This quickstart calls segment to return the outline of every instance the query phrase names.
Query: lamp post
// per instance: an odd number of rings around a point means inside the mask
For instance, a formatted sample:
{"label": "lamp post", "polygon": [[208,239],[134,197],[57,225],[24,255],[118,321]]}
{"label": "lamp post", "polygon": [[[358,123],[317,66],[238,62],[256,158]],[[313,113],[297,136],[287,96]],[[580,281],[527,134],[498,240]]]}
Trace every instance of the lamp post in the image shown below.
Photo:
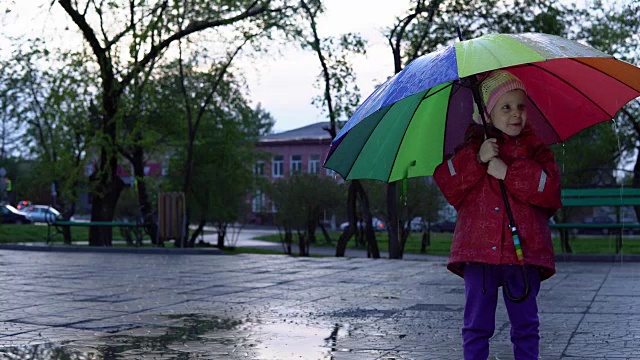
{"label": "lamp post", "polygon": [[1,200],[4,202],[6,199],[6,187],[7,185],[5,181],[6,171],[7,170],[3,167],[0,167],[0,182],[1,196]]}
{"label": "lamp post", "polygon": [[55,208],[56,206],[56,197],[57,195],[55,182],[52,182],[51,185],[51,189],[52,203],[52,207]]}

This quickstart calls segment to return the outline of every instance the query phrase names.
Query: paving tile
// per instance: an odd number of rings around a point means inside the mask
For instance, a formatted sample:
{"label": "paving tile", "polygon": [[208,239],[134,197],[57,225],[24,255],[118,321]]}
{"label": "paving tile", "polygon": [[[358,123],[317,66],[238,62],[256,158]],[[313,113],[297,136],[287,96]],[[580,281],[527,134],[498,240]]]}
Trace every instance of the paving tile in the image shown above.
{"label": "paving tile", "polygon": [[[0,358],[7,353],[18,359],[29,351],[44,354],[54,351],[81,357],[136,359],[142,358],[173,359],[189,354],[198,359],[393,359],[461,359],[461,330],[464,301],[464,285],[462,279],[448,272],[444,258],[430,258],[426,261],[410,261],[334,258],[300,258],[272,255],[211,256],[182,255],[28,252],[0,250],[0,282]],[[558,263],[558,274],[542,284],[538,299],[540,311],[541,359],[640,359],[640,263]],[[491,341],[491,359],[513,359],[508,319],[501,299],[496,316],[496,332]]]}

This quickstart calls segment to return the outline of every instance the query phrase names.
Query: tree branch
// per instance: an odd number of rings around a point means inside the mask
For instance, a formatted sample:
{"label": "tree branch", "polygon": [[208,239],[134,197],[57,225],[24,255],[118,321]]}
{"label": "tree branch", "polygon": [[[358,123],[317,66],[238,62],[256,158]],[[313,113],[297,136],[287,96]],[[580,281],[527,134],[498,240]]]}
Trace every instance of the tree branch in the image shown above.
{"label": "tree branch", "polygon": [[189,140],[191,141],[193,134],[193,119],[191,105],[189,101],[189,96],[185,84],[185,78],[183,65],[182,46],[181,40],[178,40],[178,47],[179,51],[178,60],[178,64],[180,83],[180,89],[183,95],[184,100],[184,104],[187,117],[188,126]]}
{"label": "tree branch", "polygon": [[388,37],[388,41],[393,53],[394,59],[394,73],[399,73],[402,69],[401,54],[401,50],[400,48],[402,39],[403,39],[406,29],[411,22],[420,14],[424,12],[423,5],[423,1],[419,0],[414,11],[414,12],[399,21],[390,33]]}
{"label": "tree branch", "polygon": [[257,0],[245,11],[238,15],[225,19],[202,21],[197,21],[190,24],[185,28],[180,30],[151,48],[147,54],[141,60],[131,71],[124,76],[121,82],[121,86],[118,92],[122,92],[123,90],[142,69],[154,58],[158,55],[161,50],[169,46],[174,41],[178,40],[191,34],[205,29],[227,25],[255,16],[267,11],[269,7],[263,6],[255,8],[253,7],[257,4]]}
{"label": "tree branch", "polygon": [[[134,2],[131,0],[130,5],[131,20],[129,25],[124,29],[120,32],[115,35],[112,39],[107,41],[105,46],[105,50],[110,50],[112,46],[116,43],[136,26],[140,22],[135,22],[133,14],[134,8]],[[158,6],[154,8],[149,11],[150,15],[153,15],[156,11],[160,10],[155,20],[149,26],[149,28],[156,28],[158,24],[162,19],[162,15],[167,7],[167,1],[165,0]]]}
{"label": "tree branch", "polygon": [[309,19],[313,36],[312,44],[312,49],[316,52],[322,68],[322,74],[325,86],[324,93],[325,103],[326,103],[330,121],[330,125],[328,129],[326,129],[330,134],[333,139],[336,135],[335,117],[336,117],[333,107],[333,104],[330,89],[331,91],[331,82],[329,70],[324,56],[322,50],[319,36],[317,30],[317,24],[315,20],[318,11],[313,12],[305,1],[301,1],[300,3],[307,15]]}
{"label": "tree branch", "polygon": [[72,7],[70,0],[58,0],[58,2],[63,8],[71,17],[74,22],[79,27],[92,50],[99,60],[105,57],[105,49],[101,45],[95,34],[94,30],[90,26],[86,21],[85,17]]}
{"label": "tree branch", "polygon": [[437,9],[441,1],[442,0],[433,0],[431,1],[427,10],[428,13],[426,21],[425,29],[421,33],[421,35],[416,45],[413,50],[413,54],[408,57],[408,62],[412,61],[418,57],[418,52],[422,47],[425,41],[429,34],[426,30],[432,23]]}
{"label": "tree branch", "polygon": [[260,34],[254,34],[247,37],[235,50],[228,58],[226,62],[218,72],[214,83],[211,90],[208,95],[203,104],[200,108],[193,128],[194,134],[195,134],[203,117],[207,106],[212,100],[214,95],[217,91],[217,89],[233,60],[241,50],[250,40],[259,35]]}

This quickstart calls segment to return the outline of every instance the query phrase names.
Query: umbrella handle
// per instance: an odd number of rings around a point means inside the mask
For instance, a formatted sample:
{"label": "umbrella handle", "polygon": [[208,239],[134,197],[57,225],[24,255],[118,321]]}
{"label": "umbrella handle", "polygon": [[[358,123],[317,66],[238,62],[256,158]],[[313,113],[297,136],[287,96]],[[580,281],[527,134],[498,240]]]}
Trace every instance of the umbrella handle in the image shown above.
{"label": "umbrella handle", "polygon": [[506,191],[504,182],[503,180],[499,180],[502,195],[509,221],[509,225],[514,243],[517,257],[521,264],[522,274],[525,288],[522,296],[516,297],[512,294],[506,282],[503,284],[507,298],[516,303],[522,302],[528,297],[530,290],[530,284],[524,263],[524,259],[519,236],[517,229],[515,225],[515,221],[511,210]]}
{"label": "umbrella handle", "polygon": [[516,303],[520,303],[524,301],[528,296],[530,292],[530,286],[528,277],[527,272],[524,265],[521,266],[522,275],[524,280],[525,288],[523,293],[520,297],[516,297],[512,294],[507,282],[503,283],[504,292],[508,300]]}

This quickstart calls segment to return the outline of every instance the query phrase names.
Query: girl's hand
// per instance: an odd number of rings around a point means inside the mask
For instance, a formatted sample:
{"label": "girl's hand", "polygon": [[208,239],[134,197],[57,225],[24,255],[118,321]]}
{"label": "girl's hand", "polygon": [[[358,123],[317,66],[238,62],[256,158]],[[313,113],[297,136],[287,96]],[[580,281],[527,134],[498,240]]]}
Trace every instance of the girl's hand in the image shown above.
{"label": "girl's hand", "polygon": [[478,160],[482,163],[486,163],[493,158],[498,156],[499,152],[497,141],[495,138],[490,138],[485,140],[482,144],[478,153]]}
{"label": "girl's hand", "polygon": [[507,169],[507,165],[499,158],[498,157],[494,157],[489,160],[489,162],[487,172],[490,175],[500,180],[504,180],[506,176]]}

